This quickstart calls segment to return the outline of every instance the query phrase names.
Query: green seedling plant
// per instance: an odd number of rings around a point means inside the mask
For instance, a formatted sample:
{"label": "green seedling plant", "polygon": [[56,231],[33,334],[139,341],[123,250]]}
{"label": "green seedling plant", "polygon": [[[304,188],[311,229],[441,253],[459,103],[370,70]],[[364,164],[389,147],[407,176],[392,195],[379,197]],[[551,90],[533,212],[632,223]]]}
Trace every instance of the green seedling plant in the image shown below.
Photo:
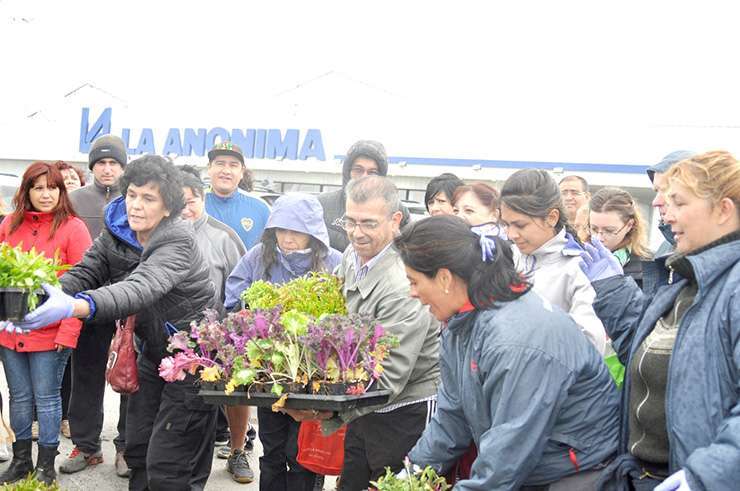
{"label": "green seedling plant", "polygon": [[[43,253],[37,252],[34,247],[25,253],[21,248],[21,244],[15,247],[3,242],[0,246],[0,288],[18,288],[31,293],[41,290],[42,284],[46,283],[59,288],[60,284],[57,273],[69,269],[69,265],[60,264],[58,250],[54,258],[47,258]],[[39,300],[37,295],[32,294],[28,296],[28,307],[31,311],[36,308]]]}
{"label": "green seedling plant", "polygon": [[382,476],[376,481],[370,483],[377,491],[445,491],[451,488],[447,483],[443,476],[439,476],[435,470],[430,466],[420,469],[416,466],[412,465],[407,457],[404,462],[404,475],[400,477],[388,467],[386,467],[386,474]]}

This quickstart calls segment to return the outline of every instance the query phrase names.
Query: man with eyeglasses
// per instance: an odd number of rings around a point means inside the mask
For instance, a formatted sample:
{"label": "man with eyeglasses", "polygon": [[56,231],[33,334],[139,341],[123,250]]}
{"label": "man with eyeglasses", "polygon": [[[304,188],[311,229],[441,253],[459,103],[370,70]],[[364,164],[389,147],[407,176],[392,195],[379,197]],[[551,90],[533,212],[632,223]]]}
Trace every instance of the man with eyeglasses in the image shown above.
{"label": "man with eyeglasses", "polygon": [[[345,190],[348,183],[366,176],[386,176],[388,171],[388,162],[385,149],[381,142],[369,140],[361,140],[354,143],[348,150],[343,162],[342,175],[342,188],[338,190],[325,192],[319,195],[318,198],[324,210],[324,218],[329,234],[331,247],[343,252],[349,244],[349,240],[340,222],[345,212],[346,194]],[[402,226],[408,221],[408,211],[402,206]]]}
{"label": "man with eyeglasses", "polygon": [[575,224],[576,216],[578,209],[588,202],[590,198],[589,187],[588,183],[583,177],[575,175],[571,175],[563,178],[559,183],[560,191],[568,221],[571,225]]}
{"label": "man with eyeglasses", "polygon": [[[410,287],[400,255],[391,245],[398,232],[402,217],[397,189],[389,179],[379,176],[368,176],[349,182],[344,216],[340,222],[351,244],[345,251],[337,274],[344,280],[343,289],[349,314],[368,314],[399,340],[399,346],[391,350],[380,379],[376,382],[379,388],[391,390],[389,402],[384,406],[358,409],[334,415],[323,424],[331,429],[348,422],[345,440],[344,465],[340,479],[340,491],[364,490],[385,471],[386,465],[396,472],[401,470],[403,460],[421,435],[436,407],[436,394],[439,381],[439,323],[418,300],[409,296]],[[319,416],[325,418],[333,415],[326,413]],[[292,415],[298,419],[302,417],[300,413]]]}
{"label": "man with eyeglasses", "polygon": [[209,162],[207,172],[211,182],[211,188],[206,195],[205,204],[207,214],[232,228],[239,236],[248,250],[260,239],[270,212],[268,206],[261,200],[241,192],[237,187],[247,171],[243,154],[239,146],[227,141],[215,145],[208,153]]}

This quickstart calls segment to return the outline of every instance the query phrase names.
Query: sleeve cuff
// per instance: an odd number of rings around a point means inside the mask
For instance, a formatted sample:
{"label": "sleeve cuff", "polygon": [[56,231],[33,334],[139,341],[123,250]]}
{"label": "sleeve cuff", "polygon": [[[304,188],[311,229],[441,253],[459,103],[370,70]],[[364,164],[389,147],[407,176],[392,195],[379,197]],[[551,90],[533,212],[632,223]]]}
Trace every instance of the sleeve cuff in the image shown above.
{"label": "sleeve cuff", "polygon": [[82,320],[89,321],[93,319],[95,315],[96,311],[96,305],[94,300],[88,295],[81,292],[74,295],[74,298],[78,299],[82,299],[88,302],[90,310],[90,315],[86,318]]}

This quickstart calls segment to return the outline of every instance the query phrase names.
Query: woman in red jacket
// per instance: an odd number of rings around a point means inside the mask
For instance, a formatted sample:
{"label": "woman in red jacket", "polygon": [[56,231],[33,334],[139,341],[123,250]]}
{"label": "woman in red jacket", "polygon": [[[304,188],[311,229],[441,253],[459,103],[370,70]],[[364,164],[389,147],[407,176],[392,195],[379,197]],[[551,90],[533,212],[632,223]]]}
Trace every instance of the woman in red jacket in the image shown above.
{"label": "woman in red jacket", "polygon": [[[16,436],[11,466],[0,476],[0,483],[20,480],[34,470],[31,452],[33,407],[35,401],[39,424],[38,458],[35,470],[39,480],[50,483],[55,479],[54,461],[57,454],[61,416],[60,385],[64,367],[72,349],[76,347],[81,325],[79,319],[67,319],[26,334],[0,332],[0,350],[10,394],[10,424]],[[51,258],[58,254],[61,264],[76,264],[91,244],[91,238],[84,223],[76,217],[66,191],[62,174],[54,165],[37,161],[25,170],[21,185],[14,198],[15,211],[4,219],[0,227],[0,241],[27,251],[33,248]]]}

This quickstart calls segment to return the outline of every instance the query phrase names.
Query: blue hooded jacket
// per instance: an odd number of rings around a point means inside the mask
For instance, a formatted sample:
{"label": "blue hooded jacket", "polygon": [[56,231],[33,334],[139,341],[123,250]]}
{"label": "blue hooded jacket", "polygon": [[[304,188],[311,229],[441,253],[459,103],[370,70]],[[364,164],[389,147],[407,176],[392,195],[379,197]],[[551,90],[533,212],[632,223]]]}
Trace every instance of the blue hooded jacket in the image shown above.
{"label": "blue hooded jacket", "polygon": [[[266,279],[273,283],[281,284],[303,275],[311,271],[312,252],[295,252],[287,255],[278,249],[277,254],[277,262],[271,266],[267,279],[262,261],[264,243],[259,243],[247,252],[241,259],[226,281],[225,307],[229,310],[239,303],[241,293],[248,288],[254,281]],[[327,250],[323,258],[325,269],[330,273],[341,261],[341,253],[330,247],[327,229],[323,219],[323,210],[318,200],[314,196],[303,194],[293,194],[280,197],[275,203],[264,229],[278,228],[290,230],[310,235],[326,246]]]}
{"label": "blue hooded jacket", "polygon": [[[669,364],[665,406],[669,448],[669,469],[671,473],[685,468],[692,491],[737,489],[740,482],[740,234],[735,233],[720,240],[717,245],[686,257],[691,266],[698,289],[692,304],[681,319]],[[628,276],[618,276],[594,282],[597,295],[594,308],[606,327],[621,362],[627,367],[641,344],[653,330],[659,318],[671,309],[680,291],[690,282],[671,270],[673,282],[658,289],[654,297],[644,294]],[[629,433],[629,413],[623,410],[620,439],[620,451],[626,458]],[[622,408],[629,408],[631,381],[627,376],[622,391]],[[616,489],[628,489],[624,481]]]}
{"label": "blue hooded jacket", "polygon": [[572,317],[543,299],[533,290],[513,301],[497,304],[495,309],[456,314],[442,333],[440,359],[442,383],[438,393],[436,414],[409,455],[411,462],[422,466],[429,465],[444,473],[474,442],[479,451],[471,470],[470,478],[457,483],[454,489],[491,491],[549,484],[582,470],[593,469],[616,453],[619,425],[619,403],[616,387],[600,355],[583,335]]}

